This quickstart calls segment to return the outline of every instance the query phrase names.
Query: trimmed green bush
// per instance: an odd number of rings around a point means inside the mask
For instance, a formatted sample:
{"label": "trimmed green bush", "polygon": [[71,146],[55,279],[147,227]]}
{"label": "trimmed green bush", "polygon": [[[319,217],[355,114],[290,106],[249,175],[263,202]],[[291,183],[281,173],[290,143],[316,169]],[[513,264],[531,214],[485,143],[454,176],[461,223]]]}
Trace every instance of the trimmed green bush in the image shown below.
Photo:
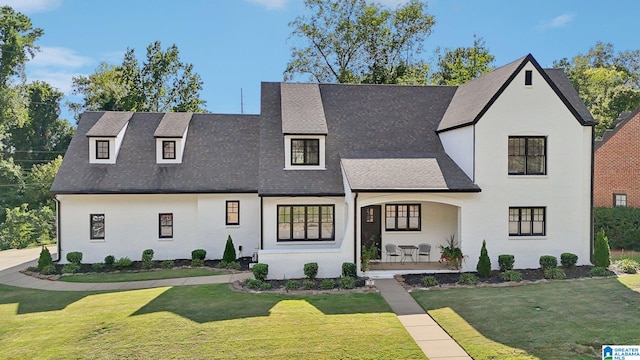
{"label": "trimmed green bush", "polygon": [[610,259],[610,250],[607,236],[605,234],[604,229],[601,229],[596,235],[594,247],[593,261],[592,262],[595,266],[607,268],[611,264]]}
{"label": "trimmed green bush", "polygon": [[48,249],[49,248],[47,248],[43,246],[40,253],[38,261],[38,265],[37,267],[39,271],[43,271],[42,270],[45,266],[52,265],[53,263],[52,257]]}
{"label": "trimmed green bush", "polygon": [[53,264],[49,264],[49,265],[44,266],[40,271],[41,274],[46,275],[51,275],[57,273],[56,268]]}
{"label": "trimmed green bush", "polygon": [[501,276],[503,280],[508,282],[512,281],[517,282],[522,281],[522,276],[520,272],[512,270],[505,270],[501,275]]}
{"label": "trimmed green bush", "polygon": [[539,257],[539,265],[540,263],[542,269],[547,269],[556,268],[557,266],[557,259],[555,256],[549,255],[544,255]]}
{"label": "trimmed green bush", "polygon": [[271,284],[268,282],[261,282],[260,286],[260,290],[261,290],[265,291],[271,289]]}
{"label": "trimmed green bush", "polygon": [[163,262],[162,260],[161,267],[163,269],[172,269],[174,266],[174,261],[172,260],[164,260]]}
{"label": "trimmed green bush", "polygon": [[333,279],[327,278],[328,279],[323,279],[321,283],[321,288],[325,290],[329,290],[334,288],[335,286],[335,282]]}
{"label": "trimmed green bush", "polygon": [[313,281],[316,277],[318,272],[318,266],[317,262],[310,262],[312,263],[308,263],[304,264],[303,270],[305,275],[306,276]]}
{"label": "trimmed green bush", "polygon": [[640,208],[626,207],[614,207],[612,208],[594,208],[594,228],[604,230],[608,237],[609,244],[612,249],[623,249],[640,251]]}
{"label": "trimmed green bush", "polygon": [[260,280],[254,279],[246,279],[245,282],[245,284],[248,288],[253,289],[259,289],[262,283]]}
{"label": "trimmed green bush", "polygon": [[62,271],[63,274],[73,273],[77,273],[80,269],[80,264],[71,262],[73,263],[68,263],[63,266]]}
{"label": "trimmed green bush", "polygon": [[227,239],[224,251],[222,260],[228,262],[234,262],[237,260],[235,247],[234,247],[232,239],[230,235],[229,235]]}
{"label": "trimmed green bush", "polygon": [[563,269],[556,267],[554,268],[548,268],[544,269],[544,278],[547,279],[563,280],[566,279],[566,275]]}
{"label": "trimmed green bush", "polygon": [[310,280],[304,280],[302,285],[306,290],[310,290],[314,288],[315,284],[315,282]]}
{"label": "trimmed green bush", "polygon": [[342,276],[347,276],[355,278],[357,278],[357,271],[356,264],[354,263],[348,262],[344,262],[342,265]]}
{"label": "trimmed green bush", "polygon": [[114,265],[115,261],[115,257],[113,255],[109,255],[105,257],[104,261],[105,265],[110,266]]}
{"label": "trimmed green bush", "polygon": [[71,262],[69,263],[81,264],[82,259],[83,255],[82,252],[68,252],[66,256],[67,261]]}
{"label": "trimmed green bush", "polygon": [[223,259],[218,265],[219,268],[231,269],[236,270],[240,270],[241,266],[239,262],[235,261],[229,262],[225,262]]}
{"label": "trimmed green bush", "polygon": [[124,258],[119,258],[118,260],[114,262],[113,267],[117,269],[121,269],[131,267],[131,265],[134,263],[127,257],[122,257]]}
{"label": "trimmed green bush", "polygon": [[616,261],[616,263],[615,263],[619,269],[625,273],[630,274],[635,274],[639,271],[638,270],[640,267],[639,263],[634,260],[630,259],[623,259]]}
{"label": "trimmed green bush", "polygon": [[351,289],[355,288],[355,278],[350,276],[341,276],[339,282],[339,287],[342,289]]}
{"label": "trimmed green bush", "polygon": [[435,276],[425,276],[421,278],[421,282],[424,287],[431,287],[436,286],[439,284]]}
{"label": "trimmed green bush", "polygon": [[142,256],[142,261],[144,262],[148,262],[152,261],[154,254],[154,250],[152,249],[147,249],[143,251]]}
{"label": "trimmed green bush", "polygon": [[202,249],[196,249],[191,252],[191,258],[192,260],[196,259],[203,260],[206,258],[206,254],[207,254],[206,250]]}
{"label": "trimmed green bush", "polygon": [[563,267],[571,267],[575,266],[578,260],[578,256],[575,254],[566,252],[561,254],[561,263]]}
{"label": "trimmed green bush", "polygon": [[512,270],[514,266],[515,259],[514,255],[507,254],[503,254],[498,256],[498,261],[499,267],[501,272]]}
{"label": "trimmed green bush", "polygon": [[200,259],[192,259],[191,264],[192,267],[203,267],[204,265],[204,260]]}
{"label": "trimmed green bush", "polygon": [[105,265],[104,263],[95,263],[91,265],[91,266],[94,271],[100,271],[104,269]]}
{"label": "trimmed green bush", "polygon": [[298,290],[300,287],[300,282],[295,280],[290,280],[285,283],[285,288],[287,291]]}
{"label": "trimmed green bush", "polygon": [[264,281],[268,274],[268,264],[264,263],[257,263],[253,265],[252,271],[254,276],[256,280]]}
{"label": "trimmed green bush", "polygon": [[473,285],[477,284],[478,280],[477,276],[471,273],[461,273],[458,282],[458,284],[465,285]]}
{"label": "trimmed green bush", "polygon": [[491,273],[491,263],[486,247],[486,242],[484,239],[483,241],[480,254],[478,262],[476,269],[479,276],[484,277],[490,277]]}
{"label": "trimmed green bush", "polygon": [[610,271],[606,268],[604,267],[594,266],[590,271],[590,275],[593,277],[599,277],[606,276],[610,275]]}

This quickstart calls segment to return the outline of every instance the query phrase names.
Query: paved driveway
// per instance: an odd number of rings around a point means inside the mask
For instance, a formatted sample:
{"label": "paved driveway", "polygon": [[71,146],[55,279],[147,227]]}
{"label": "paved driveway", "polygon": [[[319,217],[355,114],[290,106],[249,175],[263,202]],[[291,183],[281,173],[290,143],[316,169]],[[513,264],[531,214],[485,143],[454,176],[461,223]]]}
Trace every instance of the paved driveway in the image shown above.
{"label": "paved driveway", "polygon": [[[41,251],[40,247],[35,248],[23,249],[12,249],[8,250],[0,251],[0,271],[38,259]],[[56,259],[57,249],[56,243],[51,245],[47,245],[47,247],[51,253],[54,260]]]}

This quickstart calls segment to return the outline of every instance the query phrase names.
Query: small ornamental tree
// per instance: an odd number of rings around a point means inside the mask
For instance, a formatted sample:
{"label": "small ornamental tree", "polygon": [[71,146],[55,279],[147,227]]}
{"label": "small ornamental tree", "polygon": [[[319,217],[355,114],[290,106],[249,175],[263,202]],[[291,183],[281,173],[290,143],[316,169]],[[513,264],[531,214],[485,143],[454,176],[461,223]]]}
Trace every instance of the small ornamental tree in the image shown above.
{"label": "small ornamental tree", "polygon": [[486,247],[486,242],[484,239],[483,241],[480,254],[478,263],[476,269],[478,273],[481,277],[489,277],[491,274],[491,263]]}
{"label": "small ornamental tree", "polygon": [[235,248],[233,244],[231,236],[229,234],[226,244],[225,249],[223,255],[223,261],[228,263],[237,261],[236,260],[236,253]]}
{"label": "small ornamental tree", "polygon": [[607,236],[605,236],[604,229],[602,229],[597,233],[594,247],[593,262],[594,266],[606,268],[610,265],[610,250]]}
{"label": "small ornamental tree", "polygon": [[43,270],[45,266],[52,265],[53,263],[52,257],[48,249],[49,248],[47,248],[43,246],[39,257],[38,264],[38,270],[41,271]]}

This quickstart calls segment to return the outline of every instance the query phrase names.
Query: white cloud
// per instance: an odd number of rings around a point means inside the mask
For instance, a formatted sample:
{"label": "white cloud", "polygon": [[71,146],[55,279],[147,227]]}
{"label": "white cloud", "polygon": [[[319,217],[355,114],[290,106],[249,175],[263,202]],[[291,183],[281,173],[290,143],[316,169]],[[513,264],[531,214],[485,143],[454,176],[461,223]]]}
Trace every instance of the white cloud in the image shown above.
{"label": "white cloud", "polygon": [[52,10],[60,6],[63,0],[0,0],[0,6],[10,6],[15,10],[19,12],[30,13],[40,12],[44,12]]}
{"label": "white cloud", "polygon": [[574,18],[574,14],[565,14],[558,16],[550,20],[539,23],[538,28],[542,30],[544,30],[556,28],[563,27],[570,23]]}
{"label": "white cloud", "polygon": [[263,6],[267,8],[267,10],[277,10],[282,9],[285,7],[288,0],[247,0],[250,2]]}
{"label": "white cloud", "polygon": [[93,64],[94,60],[89,57],[78,55],[73,50],[61,47],[41,47],[40,50],[36,55],[29,63],[31,65],[37,67],[46,67],[69,68],[78,68]]}
{"label": "white cloud", "polygon": [[43,81],[49,83],[52,87],[56,88],[62,92],[66,94],[70,94],[72,87],[72,78],[75,76],[89,76],[83,73],[77,72],[73,72],[61,70],[62,71],[52,71],[45,69],[36,69],[36,70],[29,72],[27,76],[30,82],[33,81]]}

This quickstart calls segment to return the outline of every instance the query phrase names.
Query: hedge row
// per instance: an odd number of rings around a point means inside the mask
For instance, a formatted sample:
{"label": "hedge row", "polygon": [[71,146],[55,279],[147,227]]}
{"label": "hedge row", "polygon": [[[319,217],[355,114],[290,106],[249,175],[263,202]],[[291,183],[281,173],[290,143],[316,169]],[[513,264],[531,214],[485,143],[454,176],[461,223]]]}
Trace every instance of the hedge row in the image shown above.
{"label": "hedge row", "polygon": [[610,249],[623,249],[640,251],[640,208],[622,207],[615,207],[613,208],[594,208],[594,231],[598,231],[603,228],[609,240]]}

